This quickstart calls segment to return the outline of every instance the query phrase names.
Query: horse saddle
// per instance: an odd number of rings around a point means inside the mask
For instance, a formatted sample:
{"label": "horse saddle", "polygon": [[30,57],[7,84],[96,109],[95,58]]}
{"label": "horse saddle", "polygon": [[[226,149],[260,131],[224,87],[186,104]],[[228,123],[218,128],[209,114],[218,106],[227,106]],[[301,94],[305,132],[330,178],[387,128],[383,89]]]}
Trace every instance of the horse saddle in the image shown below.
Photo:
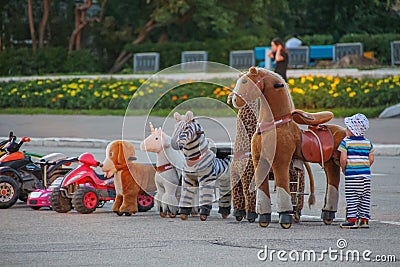
{"label": "horse saddle", "polygon": [[301,144],[302,154],[305,160],[309,162],[317,163],[321,163],[323,166],[323,163],[330,159],[333,153],[334,143],[333,135],[328,127],[324,125],[320,125],[314,126],[310,125],[307,130],[302,130],[301,139]]}
{"label": "horse saddle", "polygon": [[295,122],[299,124],[317,126],[317,125],[325,123],[329,121],[333,118],[333,113],[329,111],[325,111],[314,113],[310,113],[297,109],[295,109],[292,113],[292,117]]}

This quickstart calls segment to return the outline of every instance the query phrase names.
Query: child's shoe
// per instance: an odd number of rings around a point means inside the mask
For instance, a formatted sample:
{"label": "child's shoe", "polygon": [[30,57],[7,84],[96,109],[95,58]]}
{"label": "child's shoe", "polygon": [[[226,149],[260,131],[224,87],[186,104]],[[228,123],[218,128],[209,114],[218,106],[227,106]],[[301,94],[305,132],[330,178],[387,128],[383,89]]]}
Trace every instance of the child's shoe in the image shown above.
{"label": "child's shoe", "polygon": [[357,229],[359,226],[357,220],[358,219],[350,218],[348,220],[340,225],[341,228],[348,229]]}
{"label": "child's shoe", "polygon": [[367,228],[365,229],[369,228],[368,219],[361,219],[359,226],[361,228]]}

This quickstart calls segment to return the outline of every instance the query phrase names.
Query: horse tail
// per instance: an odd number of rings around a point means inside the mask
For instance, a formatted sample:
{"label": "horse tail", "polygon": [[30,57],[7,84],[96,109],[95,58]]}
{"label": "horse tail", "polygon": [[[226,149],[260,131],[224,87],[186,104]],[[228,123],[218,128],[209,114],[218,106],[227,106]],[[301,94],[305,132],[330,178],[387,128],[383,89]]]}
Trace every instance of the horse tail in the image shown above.
{"label": "horse tail", "polygon": [[311,209],[311,206],[315,204],[316,201],[314,191],[315,193],[314,177],[312,171],[308,162],[304,162],[304,166],[305,166],[309,177],[310,183],[310,195],[308,199],[308,204]]}

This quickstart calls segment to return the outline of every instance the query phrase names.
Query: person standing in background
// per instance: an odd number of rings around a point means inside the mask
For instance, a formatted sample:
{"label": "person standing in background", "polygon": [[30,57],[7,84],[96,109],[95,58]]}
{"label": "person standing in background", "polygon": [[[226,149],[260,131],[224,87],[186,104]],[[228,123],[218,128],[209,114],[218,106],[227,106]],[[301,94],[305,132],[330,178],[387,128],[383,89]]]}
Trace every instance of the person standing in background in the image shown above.
{"label": "person standing in background", "polygon": [[285,45],[285,46],[287,49],[291,48],[295,48],[300,46],[302,45],[302,41],[299,39],[298,38],[298,34],[296,33],[294,33],[290,39],[288,39]]}
{"label": "person standing in background", "polygon": [[287,83],[287,78],[286,74],[288,65],[288,62],[289,56],[284,44],[280,38],[274,38],[271,42],[271,50],[268,54],[268,57],[272,58],[275,62],[275,67],[274,71],[282,76]]}

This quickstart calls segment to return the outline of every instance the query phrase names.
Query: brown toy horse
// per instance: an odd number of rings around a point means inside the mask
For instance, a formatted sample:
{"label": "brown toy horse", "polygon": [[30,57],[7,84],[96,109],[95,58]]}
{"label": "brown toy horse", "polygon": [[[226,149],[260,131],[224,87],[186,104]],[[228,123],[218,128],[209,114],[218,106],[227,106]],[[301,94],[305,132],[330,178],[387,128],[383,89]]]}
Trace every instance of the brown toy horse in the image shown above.
{"label": "brown toy horse", "polygon": [[[325,171],[327,179],[327,188],[325,196],[325,202],[321,216],[325,224],[330,224],[335,217],[338,201],[338,188],[340,180],[340,168],[339,159],[340,155],[337,149],[341,141],[345,136],[345,129],[336,125],[319,125],[327,122],[333,118],[333,114],[329,112],[309,113],[299,110],[295,110],[288,86],[280,75],[266,69],[251,67],[248,72],[239,78],[233,93],[232,102],[235,107],[239,108],[246,103],[260,97],[260,109],[259,126],[252,139],[252,153],[254,162],[257,191],[262,197],[257,196],[257,204],[260,215],[259,222],[260,226],[267,227],[271,220],[271,204],[268,180],[264,179],[271,166],[275,177],[275,181],[277,189],[277,210],[279,214],[279,222],[284,229],[290,228],[292,221],[292,206],[289,188],[289,169],[292,158],[308,162],[316,162],[321,164]],[[298,124],[309,125],[309,130],[301,131]]]}

